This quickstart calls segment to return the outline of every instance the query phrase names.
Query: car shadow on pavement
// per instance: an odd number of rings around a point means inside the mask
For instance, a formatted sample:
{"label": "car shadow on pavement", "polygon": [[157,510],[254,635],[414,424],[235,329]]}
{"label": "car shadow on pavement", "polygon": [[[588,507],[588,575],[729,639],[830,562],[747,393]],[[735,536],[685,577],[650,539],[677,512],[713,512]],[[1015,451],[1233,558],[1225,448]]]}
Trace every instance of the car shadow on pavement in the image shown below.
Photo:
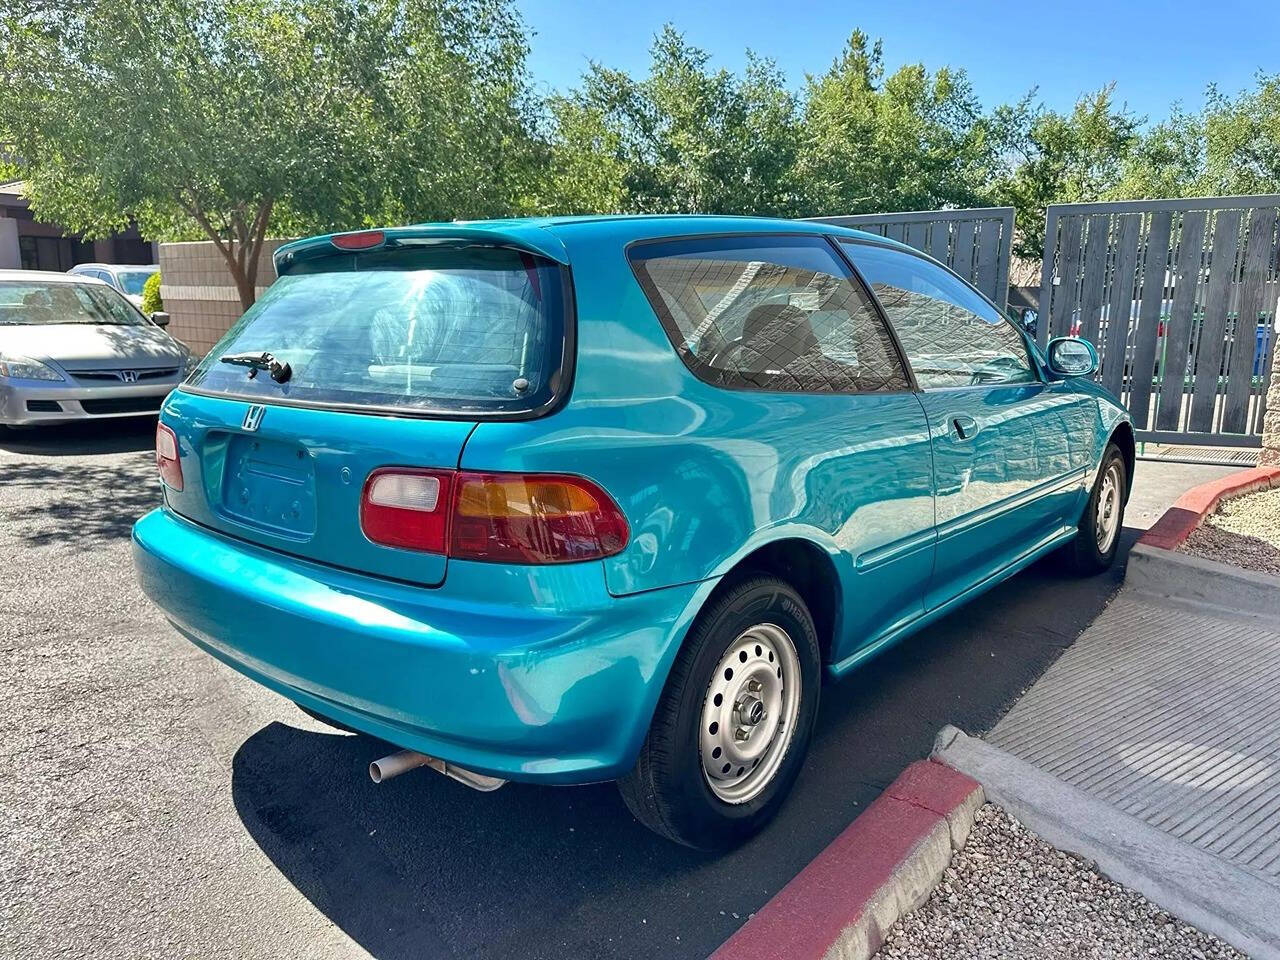
{"label": "car shadow on pavement", "polygon": [[378,960],[442,957],[705,957],[841,831],[908,763],[928,753],[938,728],[951,722],[974,734],[986,732],[1097,616],[1121,584],[1121,564],[1139,531],[1125,529],[1117,569],[1094,578],[1067,578],[1043,562],[868,663],[842,682],[825,685],[817,730],[795,791],[772,826],[740,849],[720,856],[692,851],[651,835],[632,818],[612,784],[559,788],[513,784],[485,795],[424,769],[375,786],[366,774],[367,763],[395,749],[367,736],[317,732],[274,722],[245,740],[232,761],[232,795],[237,812],[256,843],[297,890]]}
{"label": "car shadow on pavement", "polygon": [[0,450],[29,456],[58,457],[137,452],[155,449],[156,418],[152,416],[89,421],[78,421],[18,430],[0,428]]}

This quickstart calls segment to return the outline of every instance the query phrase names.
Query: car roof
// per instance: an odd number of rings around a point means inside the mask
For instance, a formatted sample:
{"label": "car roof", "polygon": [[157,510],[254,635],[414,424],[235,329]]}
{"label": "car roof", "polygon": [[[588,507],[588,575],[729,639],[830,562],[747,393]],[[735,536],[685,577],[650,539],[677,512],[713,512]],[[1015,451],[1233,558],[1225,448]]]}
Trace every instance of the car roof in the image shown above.
{"label": "car roof", "polygon": [[0,282],[7,281],[19,281],[61,283],[82,283],[98,284],[110,286],[99,278],[82,275],[51,271],[15,269],[0,270]]}
{"label": "car roof", "polygon": [[115,270],[144,270],[159,271],[159,264],[116,264],[97,262],[75,264],[69,272],[84,268],[104,269]]}
{"label": "car roof", "polygon": [[[627,243],[635,240],[710,234],[824,234],[871,241],[905,250],[912,250],[904,244],[876,235],[817,220],[799,220],[759,217],[691,214],[622,214],[542,217],[425,223],[396,227],[378,228],[390,239],[457,239],[506,244],[539,254],[562,264],[570,262],[563,240],[571,235],[578,240],[583,232],[594,233],[603,241]],[[282,246],[275,253],[276,271],[286,271],[296,260],[332,251],[331,239],[341,233],[336,233],[302,239]],[[348,233],[369,232],[365,229]]]}

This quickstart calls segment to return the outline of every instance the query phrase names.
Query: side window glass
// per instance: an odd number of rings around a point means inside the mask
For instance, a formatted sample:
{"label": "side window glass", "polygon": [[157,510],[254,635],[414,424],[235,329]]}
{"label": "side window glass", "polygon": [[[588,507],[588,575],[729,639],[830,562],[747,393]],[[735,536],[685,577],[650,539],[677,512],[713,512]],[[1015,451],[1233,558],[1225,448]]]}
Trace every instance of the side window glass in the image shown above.
{"label": "side window glass", "polygon": [[908,389],[909,381],[891,339],[870,298],[830,245],[822,238],[798,236],[747,236],[681,239],[634,246],[629,255],[642,288],[685,364],[700,378],[717,386],[795,392],[849,393]]}
{"label": "side window glass", "polygon": [[925,389],[987,384],[1036,382],[1037,378],[1022,337],[1012,324],[964,282],[935,264],[917,256],[870,244],[844,243],[846,249],[879,300],[897,334],[920,386]]}

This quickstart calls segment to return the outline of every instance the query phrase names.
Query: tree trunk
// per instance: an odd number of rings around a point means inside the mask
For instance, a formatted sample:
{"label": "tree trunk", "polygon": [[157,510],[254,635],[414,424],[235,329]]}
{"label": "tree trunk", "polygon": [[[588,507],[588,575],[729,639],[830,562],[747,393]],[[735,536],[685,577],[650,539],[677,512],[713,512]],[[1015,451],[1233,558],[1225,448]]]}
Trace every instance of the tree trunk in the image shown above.
{"label": "tree trunk", "polygon": [[1266,398],[1266,412],[1262,427],[1262,449],[1259,464],[1266,466],[1280,465],[1280,350],[1279,335],[1274,331],[1277,318],[1273,317],[1271,343],[1272,357],[1270,383]]}
{"label": "tree trunk", "polygon": [[231,239],[224,239],[223,232],[212,224],[192,190],[189,201],[186,195],[179,195],[178,202],[195,220],[210,239],[224,259],[237,290],[242,309],[246,311],[256,302],[256,282],[258,271],[258,262],[274,201],[270,198],[264,198],[259,202],[251,223],[246,223],[243,204],[235,209],[226,222],[226,232],[231,234]]}

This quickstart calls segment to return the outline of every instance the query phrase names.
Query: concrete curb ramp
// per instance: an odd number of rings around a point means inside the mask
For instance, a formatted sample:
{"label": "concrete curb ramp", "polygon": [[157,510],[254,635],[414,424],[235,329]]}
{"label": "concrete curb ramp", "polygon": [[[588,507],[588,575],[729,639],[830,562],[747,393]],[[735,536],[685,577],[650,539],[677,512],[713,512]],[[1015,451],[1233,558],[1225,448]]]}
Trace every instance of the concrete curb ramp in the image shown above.
{"label": "concrete curb ramp", "polygon": [[1259,960],[1280,960],[1280,890],[1221,858],[1214,856],[1155,828],[981,740],[971,738],[952,726],[939,732],[933,757],[981,781],[988,800],[998,804],[1052,845],[1095,863],[1100,871],[1183,920],[1213,934]]}
{"label": "concrete curb ramp", "polygon": [[984,801],[983,788],[974,780],[942,764],[925,759],[909,766],[851,825],[712,955],[712,960],[866,960],[878,950],[893,922],[926,901],[955,852],[965,844],[976,812]]}

